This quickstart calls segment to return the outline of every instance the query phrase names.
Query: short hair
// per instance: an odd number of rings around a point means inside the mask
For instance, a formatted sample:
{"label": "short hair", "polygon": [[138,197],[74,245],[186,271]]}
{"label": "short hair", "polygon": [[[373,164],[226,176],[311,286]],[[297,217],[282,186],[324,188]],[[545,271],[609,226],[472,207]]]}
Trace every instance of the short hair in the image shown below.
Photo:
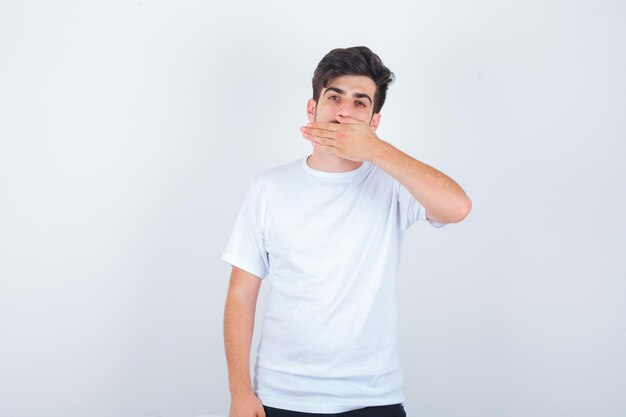
{"label": "short hair", "polygon": [[356,46],[358,47],[341,48],[333,49],[323,57],[315,70],[312,81],[313,93],[313,99],[318,102],[322,89],[327,87],[330,81],[338,76],[347,75],[360,75],[365,76],[373,80],[376,86],[373,107],[373,113],[379,113],[384,103],[388,87],[395,79],[395,75],[384,65],[378,55],[365,46]]}

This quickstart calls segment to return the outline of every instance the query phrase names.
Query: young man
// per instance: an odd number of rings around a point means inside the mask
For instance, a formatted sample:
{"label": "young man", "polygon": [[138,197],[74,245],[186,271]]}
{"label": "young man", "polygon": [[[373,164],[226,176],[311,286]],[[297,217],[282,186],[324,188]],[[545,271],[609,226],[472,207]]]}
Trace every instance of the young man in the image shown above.
{"label": "young man", "polygon": [[[420,218],[436,227],[464,220],[471,208],[471,201],[459,185],[444,174],[404,153],[375,135],[388,86],[393,80],[393,74],[372,51],[364,47],[331,50],[320,62],[313,77],[313,98],[308,100],[307,113],[309,123],[301,128],[302,136],[313,145],[313,153],[307,157],[263,172],[253,179],[222,258],[233,266],[225,310],[224,332],[231,396],[230,417],[253,417],[334,415],[387,417],[404,415],[402,385],[403,377],[398,354],[395,282],[402,240],[407,229]],[[271,287],[256,361],[254,387],[250,380],[249,358],[259,286],[265,279]]]}

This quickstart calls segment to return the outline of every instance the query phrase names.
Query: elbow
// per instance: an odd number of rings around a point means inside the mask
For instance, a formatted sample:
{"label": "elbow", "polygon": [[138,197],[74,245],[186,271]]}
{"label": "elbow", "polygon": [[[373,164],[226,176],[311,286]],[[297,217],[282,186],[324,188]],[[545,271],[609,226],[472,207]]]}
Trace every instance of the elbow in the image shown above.
{"label": "elbow", "polygon": [[453,206],[452,205],[448,207],[445,213],[439,213],[432,214],[427,208],[426,213],[426,218],[429,220],[444,224],[454,223],[458,223],[464,220],[469,214],[472,208],[472,201],[466,195],[461,201],[457,203]]}
{"label": "elbow", "polygon": [[470,198],[466,196],[465,196],[464,200],[460,203],[458,209],[458,213],[456,223],[463,221],[469,214],[471,212],[472,208],[472,202]]}
{"label": "elbow", "polygon": [[449,217],[445,223],[458,223],[464,220],[468,216],[471,211],[472,207],[472,202],[469,197],[465,196],[462,201],[461,200],[457,205],[452,215],[451,213]]}

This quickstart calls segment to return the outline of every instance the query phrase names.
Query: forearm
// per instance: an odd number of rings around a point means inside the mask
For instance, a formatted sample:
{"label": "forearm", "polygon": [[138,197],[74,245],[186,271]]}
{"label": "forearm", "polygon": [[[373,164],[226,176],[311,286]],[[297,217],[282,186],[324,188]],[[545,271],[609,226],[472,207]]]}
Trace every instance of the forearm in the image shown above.
{"label": "forearm", "polygon": [[378,166],[400,182],[426,210],[429,219],[442,223],[455,223],[464,219],[471,209],[471,201],[462,188],[453,180],[445,174],[399,150],[387,142],[381,140],[377,150],[371,162]]}
{"label": "forearm", "polygon": [[232,395],[237,395],[250,393],[253,391],[250,379],[250,349],[254,326],[254,321],[256,305],[256,300],[253,301],[233,291],[229,291],[226,303],[224,317],[224,339],[229,380],[229,388]]}

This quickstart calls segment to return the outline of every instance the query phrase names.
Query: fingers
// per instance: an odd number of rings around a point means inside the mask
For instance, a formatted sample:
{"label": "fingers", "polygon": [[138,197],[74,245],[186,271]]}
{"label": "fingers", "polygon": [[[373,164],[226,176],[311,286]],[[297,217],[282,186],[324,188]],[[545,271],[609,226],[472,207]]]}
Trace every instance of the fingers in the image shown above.
{"label": "fingers", "polygon": [[322,152],[336,155],[340,155],[340,153],[339,148],[333,146],[325,145],[316,142],[312,142],[313,147],[314,149],[318,149]]}
{"label": "fingers", "polygon": [[303,134],[303,137],[307,140],[311,142],[314,147],[316,146],[320,146],[335,147],[338,145],[336,141],[332,139],[314,136],[313,135]]}
{"label": "fingers", "polygon": [[339,115],[338,114],[337,119],[341,124],[367,124],[361,120],[357,119],[356,119],[350,116],[343,116]]}
{"label": "fingers", "polygon": [[335,140],[337,139],[333,137],[318,136],[321,135],[327,134],[322,131],[317,133],[305,133],[303,130],[302,137],[309,141],[314,148],[317,145],[329,147],[335,147],[339,146],[339,141]]}
{"label": "fingers", "polygon": [[337,115],[336,119],[338,123],[330,122],[310,122],[300,128],[302,132],[306,129],[317,129],[329,132],[339,132],[342,128],[341,124],[353,124],[368,125],[368,123],[350,116],[345,116]]}
{"label": "fingers", "polygon": [[304,127],[309,128],[315,128],[332,132],[337,131],[341,129],[341,127],[339,123],[324,122],[310,122]]}
{"label": "fingers", "polygon": [[301,132],[303,133],[303,137],[309,139],[316,138],[330,140],[334,140],[338,138],[338,132],[332,132],[320,129],[312,128],[301,128]]}

